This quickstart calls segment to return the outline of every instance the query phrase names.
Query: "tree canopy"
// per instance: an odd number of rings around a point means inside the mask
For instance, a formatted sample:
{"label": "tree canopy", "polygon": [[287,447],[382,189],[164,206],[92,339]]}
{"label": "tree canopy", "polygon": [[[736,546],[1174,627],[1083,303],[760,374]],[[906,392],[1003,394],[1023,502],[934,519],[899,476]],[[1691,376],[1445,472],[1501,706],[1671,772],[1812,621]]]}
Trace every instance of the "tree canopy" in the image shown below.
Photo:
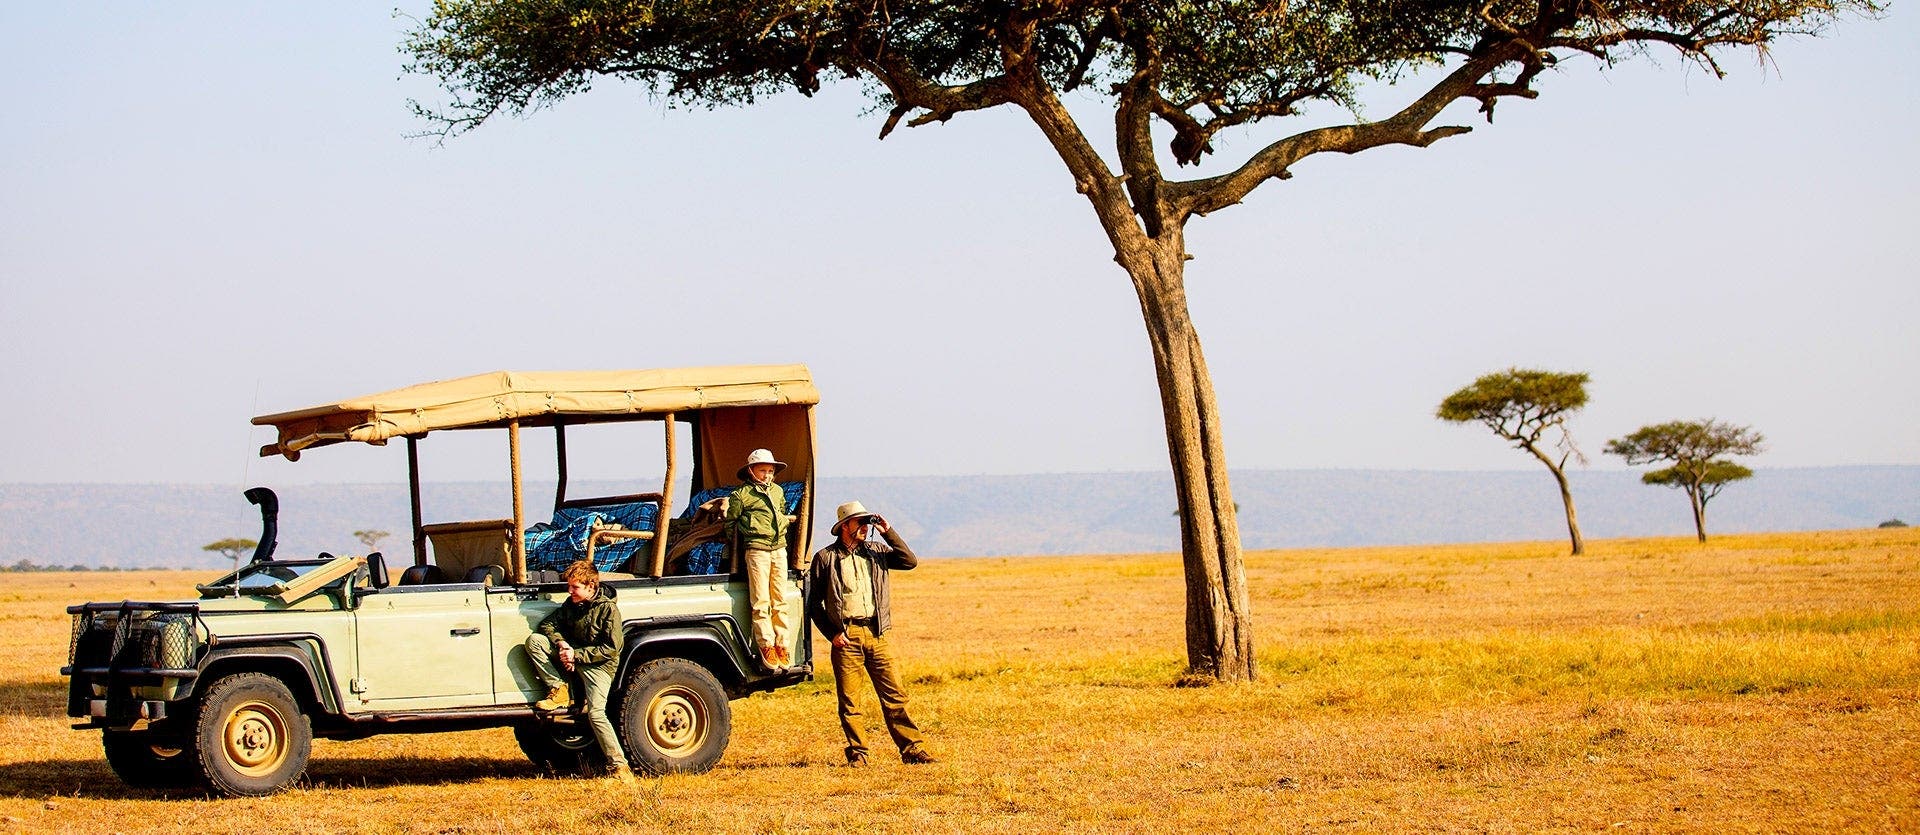
{"label": "tree canopy", "polygon": [[[1570,535],[1572,554],[1584,554],[1584,542],[1579,528],[1576,509],[1564,469],[1569,457],[1585,461],[1564,424],[1568,416],[1586,405],[1589,374],[1555,372],[1533,369],[1513,368],[1480,376],[1470,385],[1450,394],[1439,406],[1435,416],[1451,422],[1479,422],[1545,464],[1559,486]],[[1540,446],[1544,435],[1550,429],[1560,430],[1557,459]]]}

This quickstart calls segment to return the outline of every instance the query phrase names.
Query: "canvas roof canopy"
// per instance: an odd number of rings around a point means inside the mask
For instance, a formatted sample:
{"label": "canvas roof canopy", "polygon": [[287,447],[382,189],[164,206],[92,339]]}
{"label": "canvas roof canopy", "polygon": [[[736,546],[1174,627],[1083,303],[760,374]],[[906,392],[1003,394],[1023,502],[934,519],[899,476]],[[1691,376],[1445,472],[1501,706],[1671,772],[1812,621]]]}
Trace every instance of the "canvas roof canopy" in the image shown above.
{"label": "canvas roof canopy", "polygon": [[296,461],[301,450],[346,441],[380,444],[391,438],[418,435],[437,430],[505,427],[514,422],[524,426],[550,425],[557,421],[631,420],[683,411],[731,407],[817,404],[820,398],[806,367],[799,364],[635,370],[530,372],[501,371],[418,385],[329,404],[252,418],[252,424],[277,427],[278,440],[261,448],[261,456],[282,455]]}

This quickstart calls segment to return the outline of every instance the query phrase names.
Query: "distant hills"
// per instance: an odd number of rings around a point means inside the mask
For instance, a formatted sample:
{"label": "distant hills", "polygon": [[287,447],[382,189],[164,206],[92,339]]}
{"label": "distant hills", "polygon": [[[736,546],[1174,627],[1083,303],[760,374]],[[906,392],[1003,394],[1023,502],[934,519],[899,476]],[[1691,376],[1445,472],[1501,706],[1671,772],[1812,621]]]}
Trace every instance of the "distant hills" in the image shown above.
{"label": "distant hills", "polygon": [[[924,555],[977,556],[1173,551],[1179,546],[1170,474],[1161,472],[938,477],[822,478],[815,512],[829,519],[836,503],[856,497],[892,520]],[[1566,532],[1557,494],[1545,469],[1505,471],[1241,470],[1232,474],[1246,548],[1262,548],[1563,539]],[[0,565],[25,559],[45,565],[215,567],[221,562],[200,546],[225,537],[258,537],[258,516],[233,485],[0,484]],[[1748,532],[1872,527],[1893,517],[1920,524],[1920,465],[1760,469],[1752,479],[1731,485],[1709,508],[1709,532]],[[372,528],[395,533],[381,545],[389,553],[407,553],[407,492],[404,484],[293,485],[278,489],[281,500],[281,554],[360,553],[353,530]],[[1691,534],[1685,498],[1674,490],[1641,485],[1634,471],[1584,471],[1570,474],[1584,532],[1591,538]],[[490,483],[429,483],[423,491],[427,522],[510,516],[507,486]],[[611,495],[649,489],[642,482],[575,482],[569,496]],[[530,521],[544,520],[553,485],[529,483],[526,502]]]}

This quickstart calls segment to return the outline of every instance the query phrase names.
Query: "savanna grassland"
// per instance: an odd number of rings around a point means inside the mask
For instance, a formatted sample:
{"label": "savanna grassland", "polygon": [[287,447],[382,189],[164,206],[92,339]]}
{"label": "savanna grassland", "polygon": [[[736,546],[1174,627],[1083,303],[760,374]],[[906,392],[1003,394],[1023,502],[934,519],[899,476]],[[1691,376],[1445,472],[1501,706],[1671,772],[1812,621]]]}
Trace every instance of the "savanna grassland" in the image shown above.
{"label": "savanna grassland", "polygon": [[270,799],[220,800],[128,790],[106,769],[95,734],[68,730],[61,677],[69,625],[62,606],[87,599],[187,598],[194,573],[6,574],[0,616],[12,646],[0,661],[0,831],[520,832],[663,831],[1103,832],[1196,831],[1920,831],[1920,528],[1593,543],[1588,557],[1567,557],[1561,542],[1264,552],[1247,556],[1261,679],[1244,685],[1176,689],[1183,662],[1180,565],[1173,555],[933,560],[895,580],[896,639],[919,720],[941,762],[912,768],[881,757],[866,771],[842,767],[830,680],[734,702],[733,744],[715,772],[622,788],[611,782],[537,777],[506,730],[317,743],[306,781]]}

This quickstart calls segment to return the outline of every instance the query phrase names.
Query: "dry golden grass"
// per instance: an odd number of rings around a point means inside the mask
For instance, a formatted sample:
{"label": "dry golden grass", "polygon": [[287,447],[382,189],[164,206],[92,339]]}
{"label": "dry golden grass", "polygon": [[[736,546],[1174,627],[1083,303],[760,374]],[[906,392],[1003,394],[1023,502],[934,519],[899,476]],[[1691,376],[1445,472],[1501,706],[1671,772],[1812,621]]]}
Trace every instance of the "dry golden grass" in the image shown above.
{"label": "dry golden grass", "polygon": [[1251,685],[1174,689],[1184,659],[1180,569],[1174,556],[934,560],[896,580],[896,639],[919,718],[942,762],[917,768],[882,759],[863,772],[842,768],[830,681],[736,701],[733,747],[710,775],[645,781],[637,792],[601,782],[536,778],[505,730],[317,743],[307,782],[282,796],[238,801],[137,792],[118,784],[101,759],[96,735],[68,730],[58,669],[67,645],[66,603],[90,599],[183,597],[194,575],[179,573],[7,575],[0,618],[17,648],[0,661],[0,831],[270,831],[465,832],[572,831],[1300,831],[1920,831],[1920,529],[1720,537],[1705,546],[1679,539],[1598,541],[1588,557],[1568,558],[1557,543],[1254,552],[1248,560],[1262,678]]}

